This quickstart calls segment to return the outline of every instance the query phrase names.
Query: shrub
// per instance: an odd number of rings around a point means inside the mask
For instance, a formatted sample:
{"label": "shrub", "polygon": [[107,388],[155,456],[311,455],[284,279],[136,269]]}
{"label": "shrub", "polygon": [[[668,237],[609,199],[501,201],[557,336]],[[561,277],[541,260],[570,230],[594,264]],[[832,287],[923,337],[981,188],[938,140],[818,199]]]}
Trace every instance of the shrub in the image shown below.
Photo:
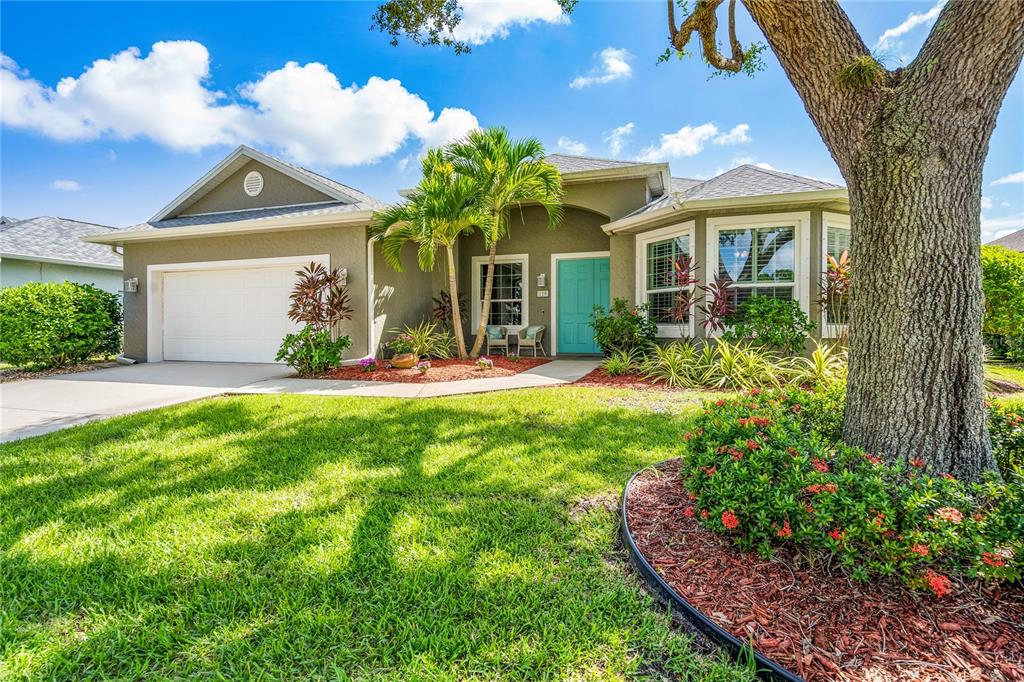
{"label": "shrub", "polygon": [[710,381],[709,364],[694,345],[688,342],[673,342],[663,346],[654,346],[648,356],[641,364],[641,371],[645,378],[663,382],[671,387],[696,387],[708,385]]}
{"label": "shrub", "polygon": [[608,357],[602,362],[601,367],[609,376],[618,376],[628,374],[636,370],[641,360],[641,356],[639,352],[635,350],[618,350],[612,351]]}
{"label": "shrub", "polygon": [[795,384],[812,387],[817,387],[836,384],[845,384],[847,372],[847,353],[841,346],[826,344],[816,340],[815,348],[810,357],[797,357],[793,359],[792,368],[792,379]]}
{"label": "shrub", "polygon": [[930,587],[941,597],[945,573],[1003,580],[1019,580],[1024,562],[1024,480],[1017,475],[1004,483],[992,477],[981,484],[968,485],[923,468],[920,461],[893,465],[871,454],[823,437],[815,426],[805,423],[805,415],[815,410],[813,394],[799,390],[759,392],[756,388],[748,395],[709,403],[695,430],[684,437],[688,444],[682,470],[693,508],[710,528],[731,535],[742,549],[770,554],[776,545],[791,544],[832,554],[859,580],[875,575],[895,575],[910,585]]}
{"label": "shrub", "polygon": [[394,355],[400,355],[414,352],[415,346],[412,336],[404,332],[400,332],[389,341],[387,346]]}
{"label": "shrub", "polygon": [[275,360],[285,362],[300,374],[313,374],[322,372],[340,365],[345,351],[352,345],[349,336],[333,338],[330,330],[318,330],[312,325],[306,325],[299,332],[286,335],[276,356]]}
{"label": "shrub", "polygon": [[722,338],[727,341],[734,342],[745,340],[790,354],[800,353],[808,336],[815,327],[797,301],[790,299],[779,299],[763,296],[758,296],[743,302],[735,313],[727,321],[729,328],[723,333]]}
{"label": "shrub", "polygon": [[46,368],[64,366],[84,361],[93,356],[118,354],[121,343],[121,305],[118,296],[91,285],[65,281],[61,283],[43,283],[33,282],[17,287],[0,290],[0,357],[5,362],[18,366]]}
{"label": "shrub", "polygon": [[982,246],[981,253],[983,280],[982,281],[985,304],[983,323],[983,333],[990,336],[1013,337],[1024,337],[1024,254],[999,246]]}
{"label": "shrub", "polygon": [[420,357],[430,357],[440,359],[448,359],[452,357],[454,341],[453,337],[444,330],[438,328],[438,323],[424,321],[415,326],[407,325],[403,328],[389,330],[397,337],[408,337],[412,346],[411,350],[399,351],[392,346],[391,347],[396,353],[411,352]]}
{"label": "shrub", "polygon": [[591,317],[591,325],[595,331],[595,340],[605,353],[620,350],[630,351],[647,349],[655,343],[657,336],[657,323],[648,317],[646,305],[631,306],[625,299],[615,298],[608,313],[599,305],[595,305]]}
{"label": "shrub", "polygon": [[1015,404],[1003,403],[993,403],[989,409],[989,429],[994,455],[1001,471],[1008,477],[1013,471],[1024,475],[1024,402]]}

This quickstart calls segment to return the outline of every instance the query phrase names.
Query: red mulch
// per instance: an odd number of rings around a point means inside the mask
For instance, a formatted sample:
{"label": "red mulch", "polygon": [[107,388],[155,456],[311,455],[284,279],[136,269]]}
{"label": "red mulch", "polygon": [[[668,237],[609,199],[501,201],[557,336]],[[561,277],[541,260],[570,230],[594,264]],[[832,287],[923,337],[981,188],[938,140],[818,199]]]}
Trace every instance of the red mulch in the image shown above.
{"label": "red mulch", "polygon": [[610,375],[603,369],[597,368],[574,382],[576,384],[645,390],[674,390],[662,382],[648,379],[637,373],[632,373],[615,376]]}
{"label": "red mulch", "polygon": [[627,513],[631,531],[641,552],[670,585],[694,606],[743,642],[752,640],[759,651],[809,680],[885,681],[1024,680],[1024,586],[1018,584],[999,587],[954,580],[954,592],[941,599],[909,589],[896,580],[852,581],[840,566],[831,566],[823,556],[813,566],[805,555],[782,548],[770,560],[739,552],[727,538],[703,527],[696,518],[686,518],[681,511],[688,505],[678,473],[678,460],[639,475],[628,495]]}
{"label": "red mulch", "polygon": [[520,358],[518,362],[514,362],[504,357],[491,357],[494,363],[493,369],[483,370],[477,368],[475,361],[454,359],[446,360],[430,360],[432,367],[422,374],[416,369],[388,369],[386,361],[381,361],[377,370],[368,372],[357,366],[346,366],[321,374],[316,378],[331,379],[413,383],[425,383],[511,376],[549,362],[548,358]]}

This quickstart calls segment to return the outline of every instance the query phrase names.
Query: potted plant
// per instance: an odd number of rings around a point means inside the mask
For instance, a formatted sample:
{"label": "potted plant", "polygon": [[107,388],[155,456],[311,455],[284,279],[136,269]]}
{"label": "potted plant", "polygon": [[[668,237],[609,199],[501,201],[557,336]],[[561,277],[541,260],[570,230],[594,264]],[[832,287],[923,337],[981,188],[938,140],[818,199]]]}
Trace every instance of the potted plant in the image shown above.
{"label": "potted plant", "polygon": [[393,355],[390,361],[392,366],[399,369],[406,369],[411,368],[419,362],[419,357],[414,351],[414,340],[409,334],[401,333],[392,338],[388,345]]}

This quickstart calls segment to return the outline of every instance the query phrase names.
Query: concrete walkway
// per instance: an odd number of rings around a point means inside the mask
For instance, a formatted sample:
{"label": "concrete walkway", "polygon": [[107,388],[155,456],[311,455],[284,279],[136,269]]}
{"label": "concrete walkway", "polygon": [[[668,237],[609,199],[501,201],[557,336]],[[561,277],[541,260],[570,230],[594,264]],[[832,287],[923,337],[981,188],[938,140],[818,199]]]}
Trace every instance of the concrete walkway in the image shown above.
{"label": "concrete walkway", "polygon": [[281,378],[270,378],[227,391],[234,394],[296,394],[330,396],[349,396],[422,398],[559,385],[574,382],[599,366],[600,360],[556,360],[512,376],[429,383],[411,383],[368,381],[346,381],[315,379]]}
{"label": "concrete walkway", "polygon": [[263,379],[285,376],[292,373],[289,368],[273,364],[162,362],[118,367],[0,384],[0,443],[43,434],[84,422],[161,407],[222,394],[231,389]]}

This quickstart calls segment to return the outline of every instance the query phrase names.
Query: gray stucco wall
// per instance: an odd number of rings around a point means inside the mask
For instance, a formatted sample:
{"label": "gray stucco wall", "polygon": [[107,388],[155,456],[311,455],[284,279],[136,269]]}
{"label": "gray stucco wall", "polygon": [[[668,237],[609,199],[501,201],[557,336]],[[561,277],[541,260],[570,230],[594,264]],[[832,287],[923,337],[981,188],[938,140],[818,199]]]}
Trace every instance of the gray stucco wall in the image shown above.
{"label": "gray stucco wall", "polygon": [[647,181],[643,178],[621,180],[580,183],[571,183],[565,186],[564,203],[568,206],[574,206],[598,212],[613,220],[620,218],[645,205],[649,199],[647,195]]}
{"label": "gray stucco wall", "polygon": [[[542,324],[547,327],[545,347],[550,352],[552,298],[537,298],[537,276],[542,273],[546,274],[546,291],[550,292],[553,275],[551,271],[551,256],[555,253],[609,251],[609,239],[600,228],[607,221],[604,217],[586,210],[567,207],[562,225],[549,231],[545,212],[540,207],[527,207],[519,214],[514,214],[511,221],[510,237],[499,242],[497,254],[527,254],[529,258],[529,276],[526,282],[526,294],[529,298],[529,324]],[[472,301],[472,260],[474,256],[487,256],[482,236],[478,231],[460,240],[458,270],[460,291],[466,294],[468,304],[465,325],[467,332],[467,342],[471,343],[475,328],[470,327],[474,313]]]}
{"label": "gray stucco wall", "polygon": [[[260,208],[329,201],[333,199],[317,190],[257,161],[249,161],[246,165],[232,174],[207,194],[181,212],[180,215],[191,215],[203,213]],[[264,179],[264,186],[260,194],[255,197],[248,196],[243,189],[243,181],[246,175],[253,170],[260,172]]]}
{"label": "gray stucco wall", "polygon": [[329,254],[331,267],[344,267],[348,269],[348,290],[354,310],[353,319],[342,323],[340,332],[351,336],[353,344],[346,357],[362,357],[368,351],[367,294],[368,276],[365,226],[342,226],[314,229],[231,236],[195,238],[147,243],[129,243],[124,246],[124,278],[137,277],[139,281],[138,292],[124,294],[125,327],[125,355],[144,362],[147,352],[147,267],[154,264],[205,262],[213,261]]}
{"label": "gray stucco wall", "polygon": [[387,342],[393,334],[390,330],[432,319],[432,296],[437,293],[434,289],[433,280],[436,273],[446,272],[442,266],[445,257],[442,250],[438,251],[434,272],[424,272],[419,268],[415,247],[411,243],[402,249],[402,272],[397,271],[385,261],[378,248],[374,247],[374,313],[375,343],[374,354],[380,355],[382,343]]}
{"label": "gray stucco wall", "polygon": [[0,288],[14,287],[30,282],[60,282],[69,281],[93,285],[110,293],[119,293],[122,288],[122,271],[16,259],[5,257],[0,262]]}

